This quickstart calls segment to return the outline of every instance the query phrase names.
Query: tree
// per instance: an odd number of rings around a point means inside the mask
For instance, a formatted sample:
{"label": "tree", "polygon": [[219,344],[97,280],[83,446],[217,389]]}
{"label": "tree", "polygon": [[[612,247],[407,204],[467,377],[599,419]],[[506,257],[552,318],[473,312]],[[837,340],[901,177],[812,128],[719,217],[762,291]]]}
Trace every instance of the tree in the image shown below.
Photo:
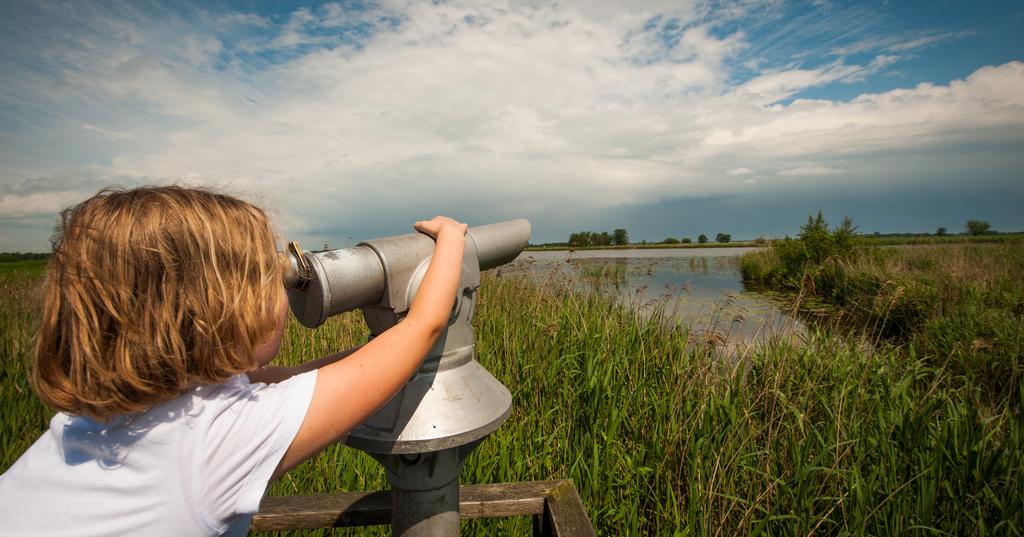
{"label": "tree", "polygon": [[805,251],[806,258],[816,264],[821,264],[825,259],[835,256],[847,256],[852,250],[856,241],[856,227],[853,223],[851,218],[845,217],[840,225],[836,227],[830,232],[828,223],[823,216],[823,212],[819,210],[816,216],[808,216],[807,222],[802,226],[798,236]]}
{"label": "tree", "polygon": [[731,240],[731,234],[721,233],[716,234],[716,238],[715,242],[722,243],[729,243]]}
{"label": "tree", "polygon": [[703,244],[707,243],[708,241],[707,235],[706,237],[703,233],[699,235],[698,239],[698,243]]}
{"label": "tree", "polygon": [[832,235],[835,252],[840,255],[848,255],[852,250],[855,245],[857,237],[856,236],[857,228],[850,217],[846,216],[839,227],[833,229]]}
{"label": "tree", "polygon": [[618,228],[613,231],[613,244],[618,245],[629,245],[628,233],[626,229]]}
{"label": "tree", "polygon": [[945,236],[947,233],[947,229],[944,227],[938,227],[936,231],[936,235],[941,236]]}
{"label": "tree", "polygon": [[686,244],[691,244],[692,242],[692,240],[688,237],[683,237],[680,241],[681,243]]}
{"label": "tree", "polygon": [[667,237],[661,242],[664,244],[677,244],[681,241],[673,237]]}
{"label": "tree", "polygon": [[823,211],[819,210],[816,216],[808,216],[807,222],[801,227],[797,237],[801,241],[810,260],[816,264],[820,264],[823,260],[831,255],[833,250],[833,242],[832,237],[829,231],[829,226],[823,215]]}
{"label": "tree", "polygon": [[965,230],[971,235],[977,236],[986,234],[990,232],[990,222],[979,220],[968,220],[965,225]]}

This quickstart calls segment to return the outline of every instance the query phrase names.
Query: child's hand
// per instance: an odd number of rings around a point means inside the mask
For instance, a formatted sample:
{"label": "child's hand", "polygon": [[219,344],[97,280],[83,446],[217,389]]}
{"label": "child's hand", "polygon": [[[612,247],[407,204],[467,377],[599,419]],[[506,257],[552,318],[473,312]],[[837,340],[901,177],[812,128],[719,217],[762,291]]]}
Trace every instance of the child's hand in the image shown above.
{"label": "child's hand", "polygon": [[439,215],[428,221],[419,221],[414,224],[415,229],[436,239],[442,232],[458,232],[458,236],[464,236],[468,228],[467,224],[459,222],[447,217]]}

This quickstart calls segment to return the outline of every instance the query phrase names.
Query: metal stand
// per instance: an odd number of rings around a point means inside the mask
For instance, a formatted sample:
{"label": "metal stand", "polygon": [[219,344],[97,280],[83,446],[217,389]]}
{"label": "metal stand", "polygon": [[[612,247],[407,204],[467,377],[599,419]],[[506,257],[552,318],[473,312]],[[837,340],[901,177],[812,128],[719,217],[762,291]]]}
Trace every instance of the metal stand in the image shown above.
{"label": "metal stand", "polygon": [[[391,489],[393,535],[407,537],[454,536],[459,534],[459,478],[465,458],[476,445],[508,418],[511,406],[511,396],[507,389],[475,360],[475,338],[471,324],[481,275],[476,243],[470,237],[466,244],[459,293],[447,328],[413,377],[383,408],[350,433],[345,443],[369,453],[384,466]],[[388,282],[390,290],[380,304],[362,309],[373,336],[401,321],[401,312],[407,311],[429,261],[425,255],[417,270],[388,270],[390,264],[400,264],[411,255],[408,241],[382,239],[364,243],[381,258],[386,274],[395,274]],[[424,248],[433,248],[429,240],[418,243]]]}
{"label": "metal stand", "polygon": [[[395,536],[458,536],[460,515],[459,478],[465,458],[474,447],[508,418],[512,404],[510,392],[475,360],[475,336],[471,325],[481,270],[499,266],[514,259],[527,244],[530,234],[529,221],[517,220],[470,228],[467,234],[459,290],[448,325],[419,368],[398,394],[346,437],[346,444],[369,453],[384,466],[392,488],[390,517]],[[408,312],[434,251],[434,241],[421,233],[366,241],[353,248],[319,253],[302,252],[298,245],[290,245],[285,274],[292,310],[301,323],[311,328],[321,325],[329,316],[360,307],[373,337],[401,322]]]}

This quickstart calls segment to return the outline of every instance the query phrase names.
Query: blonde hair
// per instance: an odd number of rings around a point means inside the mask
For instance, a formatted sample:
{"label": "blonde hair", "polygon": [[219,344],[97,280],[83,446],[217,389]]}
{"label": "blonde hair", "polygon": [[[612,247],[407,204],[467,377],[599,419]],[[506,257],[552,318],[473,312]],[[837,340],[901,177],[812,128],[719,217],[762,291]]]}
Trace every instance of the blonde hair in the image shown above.
{"label": "blonde hair", "polygon": [[105,190],[61,214],[42,288],[42,310],[32,377],[34,388],[44,403],[57,410],[100,418],[144,410],[181,394],[191,386],[216,383],[252,368],[254,348],[267,341],[275,327],[283,293],[273,234],[264,211],[240,199],[203,190],[173,186]]}

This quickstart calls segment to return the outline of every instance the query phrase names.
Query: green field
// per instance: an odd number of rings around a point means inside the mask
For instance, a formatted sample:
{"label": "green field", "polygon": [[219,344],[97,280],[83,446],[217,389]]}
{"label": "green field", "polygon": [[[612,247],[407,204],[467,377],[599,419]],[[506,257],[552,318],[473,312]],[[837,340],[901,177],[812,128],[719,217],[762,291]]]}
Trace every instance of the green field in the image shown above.
{"label": "green field", "polygon": [[[639,317],[607,296],[580,293],[559,279],[541,281],[511,272],[484,275],[476,323],[479,360],[512,391],[514,409],[508,422],[480,446],[465,465],[463,484],[565,478],[573,479],[600,535],[1020,535],[1024,530],[1024,426],[1021,372],[1024,247],[1010,246],[935,247],[851,258],[843,263],[873,268],[886,294],[876,294],[879,312],[899,310],[905,297],[936,296],[920,326],[895,337],[852,307],[856,328],[825,321],[802,340],[777,339],[750,350],[740,361],[721,360],[712,347],[654,315]],[[25,377],[35,316],[29,306],[36,277],[23,271],[0,275],[0,349],[2,353],[0,470],[6,469],[46,426],[48,413],[32,396]],[[383,489],[386,481],[376,462],[346,447],[334,447],[285,476],[269,493],[288,494]],[[280,360],[294,364],[362,342],[366,331],[359,316],[345,313],[315,332],[290,324]],[[529,535],[529,519],[503,519],[464,524],[464,534]],[[769,273],[772,259],[759,259],[759,266]],[[958,266],[962,277],[943,278]]]}
{"label": "green field", "polygon": [[31,260],[29,261],[5,262],[0,264],[0,276],[4,276],[19,273],[23,273],[31,275],[40,275],[45,268],[47,260]]}

